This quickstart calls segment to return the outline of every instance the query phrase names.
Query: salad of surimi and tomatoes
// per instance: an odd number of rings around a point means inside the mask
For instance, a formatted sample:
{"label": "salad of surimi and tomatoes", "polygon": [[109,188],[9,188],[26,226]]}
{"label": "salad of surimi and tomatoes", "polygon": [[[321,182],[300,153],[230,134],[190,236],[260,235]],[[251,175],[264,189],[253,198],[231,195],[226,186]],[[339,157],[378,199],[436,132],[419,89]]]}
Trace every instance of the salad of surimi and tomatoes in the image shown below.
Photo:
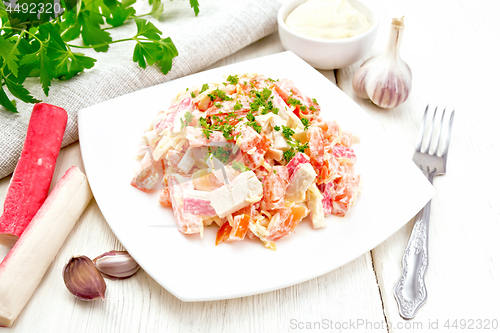
{"label": "salad of surimi and tomatoes", "polygon": [[343,131],[335,121],[324,121],[320,116],[320,107],[316,99],[306,96],[288,79],[275,80],[259,74],[228,75],[222,83],[206,83],[179,93],[166,111],[160,111],[146,130],[139,145],[138,158],[142,161],[132,180],[131,185],[145,192],[151,191],[161,179],[162,187],[158,202],[164,206],[172,207],[180,233],[186,234],[203,233],[204,227],[215,224],[219,227],[215,243],[240,241],[246,238],[259,238],[267,248],[275,249],[275,242],[290,234],[306,216],[310,216],[312,229],[326,227],[325,215],[345,216],[352,205],[360,189],[360,176],[355,173],[356,156],[351,146],[354,136],[349,132]]}

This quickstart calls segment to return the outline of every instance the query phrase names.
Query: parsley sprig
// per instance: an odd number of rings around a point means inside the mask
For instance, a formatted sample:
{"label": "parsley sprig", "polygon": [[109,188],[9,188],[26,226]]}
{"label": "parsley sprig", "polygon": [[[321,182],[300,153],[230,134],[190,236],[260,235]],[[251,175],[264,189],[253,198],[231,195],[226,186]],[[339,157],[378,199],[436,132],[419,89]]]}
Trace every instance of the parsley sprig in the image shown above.
{"label": "parsley sprig", "polygon": [[[97,52],[107,52],[111,44],[123,42],[135,42],[132,60],[142,67],[157,65],[165,75],[172,69],[172,61],[179,53],[170,37],[162,38],[162,32],[142,16],[150,15],[157,18],[162,14],[164,7],[161,0],[148,0],[152,10],[144,15],[137,15],[133,5],[137,0],[80,0],[76,8],[72,8],[69,0],[61,0],[60,5],[66,10],[57,19],[43,14],[38,18],[36,13],[25,17],[22,21],[9,20],[8,11],[3,1],[0,1],[0,105],[12,112],[18,112],[15,99],[11,100],[6,93],[6,89],[16,98],[27,103],[35,103],[40,102],[23,85],[28,77],[38,77],[45,96],[49,94],[51,83],[54,79],[67,80],[95,65],[96,59],[74,51],[79,48],[93,49]],[[135,22],[137,33],[132,37],[114,40],[108,30],[122,25],[131,20]],[[199,0],[190,0],[189,2],[196,16],[199,12]],[[70,42],[80,37],[83,45],[74,45]],[[106,24],[110,28],[102,28]]]}
{"label": "parsley sprig", "polygon": [[291,149],[284,152],[283,157],[286,161],[288,163],[293,157],[298,152],[305,152],[305,150],[309,148],[308,143],[309,142],[307,142],[303,144],[293,138],[294,133],[296,132],[294,130],[286,126],[282,125],[282,132],[288,144],[289,146],[290,144]]}

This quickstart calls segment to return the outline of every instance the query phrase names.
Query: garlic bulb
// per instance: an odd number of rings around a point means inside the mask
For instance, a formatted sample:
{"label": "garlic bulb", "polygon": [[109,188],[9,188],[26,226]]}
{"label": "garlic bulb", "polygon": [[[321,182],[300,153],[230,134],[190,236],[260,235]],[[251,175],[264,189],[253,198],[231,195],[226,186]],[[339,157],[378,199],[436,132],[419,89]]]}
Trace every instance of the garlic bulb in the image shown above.
{"label": "garlic bulb", "polygon": [[131,257],[127,251],[109,251],[95,258],[93,261],[98,270],[102,273],[103,276],[112,279],[124,279],[130,277],[136,273],[137,273],[140,267],[135,260]]}
{"label": "garlic bulb", "polygon": [[399,53],[404,27],[404,23],[403,18],[399,19],[396,18],[392,20],[390,33],[386,49],[382,54],[373,57],[364,62],[354,76],[353,81],[353,85],[354,91],[359,97],[370,100],[376,105],[382,108],[393,108],[403,103],[408,97],[411,90],[411,84],[412,76],[410,68],[401,58]]}
{"label": "garlic bulb", "polygon": [[79,299],[88,301],[100,298],[105,299],[104,295],[106,290],[106,284],[101,274],[97,269],[92,261],[87,256],[81,256],[77,257],[73,257],[64,268],[63,273],[63,278],[66,286],[71,293]]}

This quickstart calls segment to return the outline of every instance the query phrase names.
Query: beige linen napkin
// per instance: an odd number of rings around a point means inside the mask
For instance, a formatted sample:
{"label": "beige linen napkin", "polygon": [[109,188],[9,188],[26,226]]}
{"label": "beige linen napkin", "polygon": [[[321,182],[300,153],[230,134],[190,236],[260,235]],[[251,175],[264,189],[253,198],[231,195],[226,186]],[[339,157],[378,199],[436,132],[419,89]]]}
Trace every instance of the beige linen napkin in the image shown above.
{"label": "beige linen napkin", "polygon": [[[156,66],[143,69],[131,60],[135,43],[131,42],[112,44],[107,54],[84,49],[80,51],[98,60],[92,69],[80,74],[68,81],[53,81],[49,93],[49,97],[45,97],[36,80],[27,81],[25,85],[36,97],[44,102],[63,107],[68,113],[69,117],[63,144],[65,146],[78,140],[77,119],[78,110],[134,91],[194,73],[258,40],[276,30],[276,18],[280,4],[280,0],[199,0],[201,13],[196,17],[187,0],[164,1],[165,9],[159,21],[151,17],[147,17],[163,32],[163,37],[171,37],[180,55],[174,59],[172,70],[167,75],[163,75]],[[17,101],[19,114],[10,113],[0,106],[0,179],[13,172],[22,149],[31,112],[32,105]],[[127,38],[136,34],[136,24],[132,21],[121,27],[111,30],[113,39]]]}

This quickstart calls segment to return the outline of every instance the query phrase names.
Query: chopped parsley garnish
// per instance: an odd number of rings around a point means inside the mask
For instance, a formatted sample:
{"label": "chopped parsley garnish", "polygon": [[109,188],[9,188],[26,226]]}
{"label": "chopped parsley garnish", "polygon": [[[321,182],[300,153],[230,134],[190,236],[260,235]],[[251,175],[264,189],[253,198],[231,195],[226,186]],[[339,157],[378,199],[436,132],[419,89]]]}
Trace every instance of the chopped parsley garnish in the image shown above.
{"label": "chopped parsley garnish", "polygon": [[304,126],[304,129],[307,130],[309,126],[309,119],[305,118],[301,118],[301,121]]}
{"label": "chopped parsley garnish", "polygon": [[304,153],[306,149],[307,149],[309,148],[308,143],[307,141],[305,144],[301,144],[300,142],[296,142],[288,141],[288,144],[294,149],[295,149],[300,152]]}
{"label": "chopped parsley garnish", "polygon": [[181,117],[181,128],[187,127],[190,124],[194,117],[192,113],[188,111],[189,112],[186,112],[185,117],[183,120]]}
{"label": "chopped parsley garnish", "polygon": [[222,132],[224,137],[228,140],[233,139],[232,132],[234,128],[234,127],[227,123],[226,124],[218,125],[213,125],[209,128],[212,130],[218,131]]}
{"label": "chopped parsley garnish", "polygon": [[210,134],[214,131],[210,130],[210,129],[206,119],[207,118],[201,118],[199,119],[199,123],[202,127],[202,131],[204,136],[205,136],[207,140],[210,138]]}
{"label": "chopped parsley garnish", "polygon": [[316,108],[315,107],[311,105],[309,108],[309,110],[314,111],[316,111]]}
{"label": "chopped parsley garnish", "polygon": [[213,131],[209,130],[210,129],[203,128],[202,130],[203,134],[206,138],[207,140],[210,139],[210,136]]}
{"label": "chopped parsley garnish", "polygon": [[274,126],[274,130],[278,132],[280,131],[280,127],[278,126]]}
{"label": "chopped parsley garnish", "polygon": [[277,115],[279,112],[279,108],[272,108],[272,112]]}
{"label": "chopped parsley garnish", "polygon": [[295,134],[294,130],[286,126],[282,125],[282,131],[284,136],[286,140],[291,140],[293,135]]}
{"label": "chopped parsley garnish", "polygon": [[255,118],[251,111],[249,111],[246,116],[246,118],[250,121],[255,121]]}
{"label": "chopped parsley garnish", "polygon": [[228,96],[227,96],[226,92],[223,91],[218,88],[211,94],[208,94],[212,101],[214,101],[218,98],[217,97],[221,99],[223,101],[228,100],[232,100],[234,99]]}
{"label": "chopped parsley garnish", "polygon": [[305,112],[307,110],[306,106],[302,105],[299,107],[301,111]]}
{"label": "chopped parsley garnish", "polygon": [[236,161],[237,162],[233,162],[231,166],[232,166],[232,168],[238,171],[243,172],[251,170],[242,162]]}
{"label": "chopped parsley garnish", "polygon": [[291,149],[291,150],[286,151],[283,153],[283,157],[286,161],[287,163],[291,161],[290,160],[294,157],[296,153],[295,151]]}
{"label": "chopped parsley garnish", "polygon": [[191,92],[190,94],[193,99],[195,96],[194,92]]}
{"label": "chopped parsley garnish", "polygon": [[267,80],[274,83],[275,82],[277,81],[271,78],[267,78]]}
{"label": "chopped parsley garnish", "polygon": [[292,106],[302,105],[302,103],[298,100],[291,97],[290,97],[287,102],[287,104],[291,105]]}
{"label": "chopped parsley garnish", "polygon": [[242,105],[240,101],[238,100],[235,105],[234,108],[235,111],[240,110],[242,107]]}
{"label": "chopped parsley garnish", "polygon": [[238,75],[236,75],[230,76],[232,75],[228,76],[227,80],[230,84],[235,85],[238,83]]}
{"label": "chopped parsley garnish", "polygon": [[217,146],[214,150],[213,147],[208,147],[208,152],[214,154],[212,155],[223,163],[227,163],[229,160],[231,154],[232,148],[230,144],[228,144],[224,146]]}
{"label": "chopped parsley garnish", "polygon": [[209,85],[207,84],[203,84],[202,88],[200,92],[201,93],[209,89]]}
{"label": "chopped parsley garnish", "polygon": [[266,102],[268,98],[269,98],[272,93],[272,91],[270,89],[266,88],[265,87],[262,91],[262,97]]}
{"label": "chopped parsley garnish", "polygon": [[214,103],[214,106],[218,108],[222,108],[222,104],[219,103],[219,102],[215,102],[217,103]]}
{"label": "chopped parsley garnish", "polygon": [[312,98],[312,101],[316,104],[318,104],[317,100],[314,98]]}
{"label": "chopped parsley garnish", "polygon": [[277,174],[277,170],[273,170],[274,173]]}

